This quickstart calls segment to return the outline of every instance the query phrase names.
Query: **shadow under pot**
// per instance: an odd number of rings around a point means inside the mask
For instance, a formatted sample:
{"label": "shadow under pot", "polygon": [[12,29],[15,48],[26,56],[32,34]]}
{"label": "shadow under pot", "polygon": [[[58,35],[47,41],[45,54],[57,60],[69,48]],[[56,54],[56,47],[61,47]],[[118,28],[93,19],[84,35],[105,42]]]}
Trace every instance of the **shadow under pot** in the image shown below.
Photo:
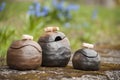
{"label": "shadow under pot", "polygon": [[7,65],[10,66],[8,67],[12,69],[23,70],[29,70],[38,68],[41,64],[42,60],[42,51],[40,45],[38,43],[31,40],[16,40],[18,41],[14,41],[9,48],[7,52]]}
{"label": "shadow under pot", "polygon": [[42,66],[51,67],[65,67],[68,63],[70,59],[71,55],[71,51],[70,44],[68,38],[63,34],[65,33],[59,32],[55,31],[57,32],[46,32],[44,36],[43,34],[42,38],[41,36],[38,42],[42,48],[43,52],[42,51],[43,55],[42,62]]}
{"label": "shadow under pot", "polygon": [[99,54],[95,51],[91,49],[83,48],[84,49],[79,49],[78,52],[77,50],[73,56],[72,61],[74,69],[84,70],[88,71],[91,70],[99,70],[100,68],[100,58]]}

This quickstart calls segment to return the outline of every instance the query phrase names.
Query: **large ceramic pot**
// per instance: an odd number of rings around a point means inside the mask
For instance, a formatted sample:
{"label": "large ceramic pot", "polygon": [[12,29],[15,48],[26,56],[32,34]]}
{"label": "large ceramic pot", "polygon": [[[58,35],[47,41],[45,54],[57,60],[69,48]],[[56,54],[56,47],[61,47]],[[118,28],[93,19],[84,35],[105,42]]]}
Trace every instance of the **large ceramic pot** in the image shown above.
{"label": "large ceramic pot", "polygon": [[42,48],[43,52],[42,65],[42,66],[53,67],[65,67],[68,63],[70,59],[71,55],[71,51],[70,44],[68,39],[64,34],[64,33],[53,30],[55,29],[54,27],[52,31],[49,31],[44,34],[44,35],[39,38],[38,42]]}
{"label": "large ceramic pot", "polygon": [[9,67],[9,68],[13,69],[22,70],[26,70],[35,69],[41,65],[42,59],[42,51],[40,45],[36,42],[29,39],[21,39],[23,40],[18,40],[13,42],[10,46],[7,52],[7,64]]}

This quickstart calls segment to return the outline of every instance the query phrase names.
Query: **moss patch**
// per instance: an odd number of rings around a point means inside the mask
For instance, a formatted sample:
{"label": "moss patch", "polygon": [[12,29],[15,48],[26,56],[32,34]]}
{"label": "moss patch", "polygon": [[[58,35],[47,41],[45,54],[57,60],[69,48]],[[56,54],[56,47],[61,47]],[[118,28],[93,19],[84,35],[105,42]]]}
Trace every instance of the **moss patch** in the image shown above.
{"label": "moss patch", "polygon": [[7,79],[14,80],[12,79],[17,80],[21,80],[25,79],[23,80],[33,79],[38,80],[40,79],[45,80],[51,78],[59,79],[64,77],[68,78],[77,77],[81,77],[83,75],[96,75],[94,76],[98,75],[105,76],[107,78],[108,78],[104,71],[107,71],[120,70],[120,64],[113,64],[107,63],[103,63],[102,62],[101,67],[99,71],[86,71],[73,69],[73,67],[69,66],[68,66],[64,68],[65,67],[59,67],[61,68],[57,67],[39,67],[37,70],[23,71],[9,70],[11,69],[3,68],[6,69],[2,71],[4,71],[7,70],[5,71],[10,73],[6,74],[1,74],[2,70],[1,68],[0,73],[0,78],[3,79]]}

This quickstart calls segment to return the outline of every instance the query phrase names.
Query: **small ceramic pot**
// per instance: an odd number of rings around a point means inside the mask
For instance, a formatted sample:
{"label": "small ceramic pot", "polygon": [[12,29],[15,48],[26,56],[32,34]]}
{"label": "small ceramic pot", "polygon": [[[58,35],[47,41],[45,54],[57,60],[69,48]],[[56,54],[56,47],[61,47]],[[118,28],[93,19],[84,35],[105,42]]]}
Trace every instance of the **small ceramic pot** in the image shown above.
{"label": "small ceramic pot", "polygon": [[[71,51],[70,44],[68,38],[63,34],[65,33],[59,32],[56,30],[58,27],[57,28],[53,27],[55,28],[49,27],[48,29],[50,28],[50,32],[49,29],[45,34],[39,38],[38,43],[40,44],[43,51],[42,66],[51,67],[65,67],[68,63],[70,59],[71,55]],[[46,28],[45,30],[47,30]]]}
{"label": "small ceramic pot", "polygon": [[38,68],[41,64],[42,60],[42,51],[40,46],[37,42],[33,41],[30,39],[21,39],[23,40],[18,40],[13,42],[10,46],[7,52],[7,65],[10,66],[8,67],[12,69],[23,70],[29,70]]}
{"label": "small ceramic pot", "polygon": [[88,71],[89,70],[99,70],[100,68],[100,56],[95,50],[87,48],[84,48],[77,50],[73,56],[72,60],[73,66],[75,69],[84,70]]}

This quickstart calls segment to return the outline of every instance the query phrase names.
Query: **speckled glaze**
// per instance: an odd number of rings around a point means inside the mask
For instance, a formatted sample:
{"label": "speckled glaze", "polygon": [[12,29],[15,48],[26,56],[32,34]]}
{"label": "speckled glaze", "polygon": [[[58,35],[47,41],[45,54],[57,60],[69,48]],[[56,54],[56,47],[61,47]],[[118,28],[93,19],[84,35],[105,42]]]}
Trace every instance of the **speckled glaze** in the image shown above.
{"label": "speckled glaze", "polygon": [[42,51],[40,45],[34,41],[30,40],[16,40],[18,41],[14,41],[10,46],[7,52],[7,65],[10,66],[8,67],[12,69],[23,70],[28,70],[35,69],[41,65],[42,59]]}
{"label": "speckled glaze", "polygon": [[73,66],[75,69],[86,70],[99,70],[100,66],[100,56],[95,50],[86,48],[81,49],[77,50],[73,56],[72,60]]}
{"label": "speckled glaze", "polygon": [[42,66],[53,67],[65,67],[68,63],[70,59],[71,55],[71,51],[70,44],[68,38],[63,34],[65,33],[59,32],[55,31],[57,32],[47,32],[42,36],[40,38],[38,41],[38,42],[41,46],[43,51]]}

